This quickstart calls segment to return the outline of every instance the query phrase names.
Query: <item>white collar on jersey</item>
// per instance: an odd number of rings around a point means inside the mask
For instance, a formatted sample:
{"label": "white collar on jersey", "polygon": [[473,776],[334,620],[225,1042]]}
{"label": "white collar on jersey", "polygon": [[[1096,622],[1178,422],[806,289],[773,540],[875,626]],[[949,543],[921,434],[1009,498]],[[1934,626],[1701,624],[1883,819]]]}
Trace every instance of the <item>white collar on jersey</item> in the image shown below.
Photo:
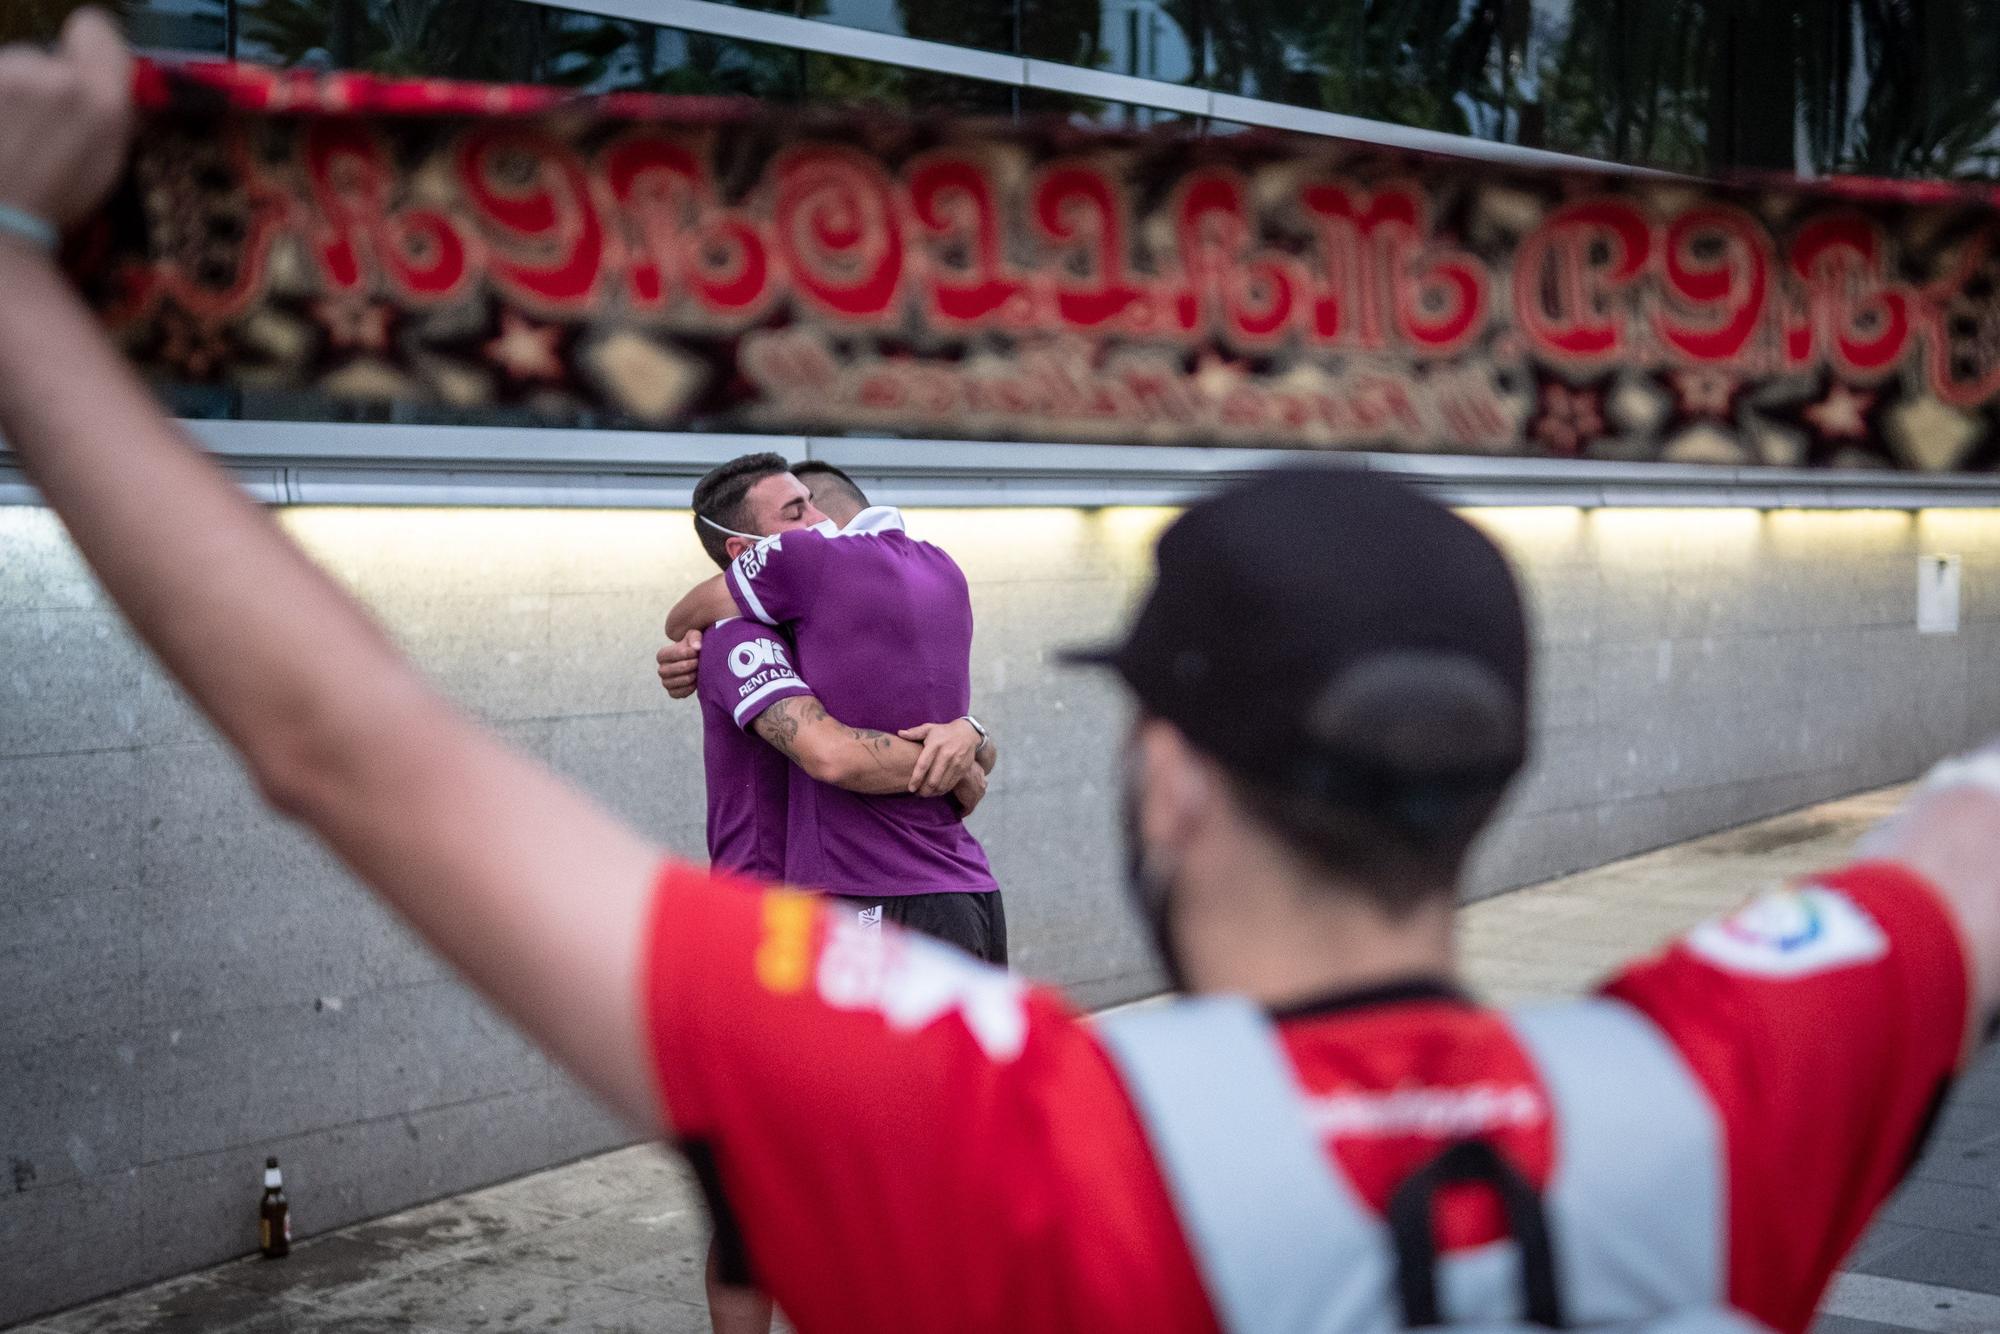
{"label": "white collar on jersey", "polygon": [[[830,538],[898,531],[905,531],[904,519],[899,509],[891,506],[872,506],[859,511],[844,528],[838,528],[830,518],[809,526],[809,530]],[[779,532],[757,539],[755,546],[760,549],[780,542],[786,534]]]}
{"label": "white collar on jersey", "polygon": [[879,505],[866,508],[857,513],[844,528],[834,531],[830,529],[830,522],[819,529],[831,536],[846,536],[906,530],[904,520],[899,508]]}

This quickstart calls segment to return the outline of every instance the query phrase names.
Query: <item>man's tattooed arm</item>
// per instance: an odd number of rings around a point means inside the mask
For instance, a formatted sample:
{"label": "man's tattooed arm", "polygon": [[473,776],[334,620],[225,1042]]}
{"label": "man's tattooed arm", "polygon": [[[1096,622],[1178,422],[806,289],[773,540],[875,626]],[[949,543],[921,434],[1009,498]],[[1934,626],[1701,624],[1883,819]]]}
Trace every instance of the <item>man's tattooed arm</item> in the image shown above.
{"label": "man's tattooed arm", "polygon": [[802,724],[807,719],[823,719],[828,716],[817,698],[792,696],[782,699],[768,707],[754,722],[754,728],[759,736],[794,761],[798,762],[797,740]]}
{"label": "man's tattooed arm", "polygon": [[876,729],[851,727],[831,717],[816,697],[794,696],[779,700],[764,710],[752,724],[758,735],[816,780],[862,793],[880,795],[906,792],[921,746]]}

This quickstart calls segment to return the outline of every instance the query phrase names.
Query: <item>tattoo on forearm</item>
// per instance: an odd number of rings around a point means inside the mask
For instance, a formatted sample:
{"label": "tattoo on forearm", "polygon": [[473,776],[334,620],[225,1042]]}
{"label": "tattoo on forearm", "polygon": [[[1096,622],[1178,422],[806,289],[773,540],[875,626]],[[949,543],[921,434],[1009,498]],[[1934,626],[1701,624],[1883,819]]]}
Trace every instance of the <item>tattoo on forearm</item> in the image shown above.
{"label": "tattoo on forearm", "polygon": [[851,726],[846,729],[854,738],[871,747],[874,751],[885,754],[892,749],[895,737],[886,732],[870,728],[856,728]]}
{"label": "tattoo on forearm", "polygon": [[[830,719],[830,715],[816,698],[794,696],[779,700],[761,713],[752,725],[758,735],[796,763],[799,759],[799,737],[801,729]],[[892,763],[892,752],[897,740],[892,734],[872,728],[855,728],[832,720],[852,738],[864,745],[877,766]]]}
{"label": "tattoo on forearm", "polygon": [[795,697],[778,700],[758,716],[754,724],[758,735],[777,748],[790,759],[797,760],[797,735],[804,724],[826,716],[825,712],[816,699]]}

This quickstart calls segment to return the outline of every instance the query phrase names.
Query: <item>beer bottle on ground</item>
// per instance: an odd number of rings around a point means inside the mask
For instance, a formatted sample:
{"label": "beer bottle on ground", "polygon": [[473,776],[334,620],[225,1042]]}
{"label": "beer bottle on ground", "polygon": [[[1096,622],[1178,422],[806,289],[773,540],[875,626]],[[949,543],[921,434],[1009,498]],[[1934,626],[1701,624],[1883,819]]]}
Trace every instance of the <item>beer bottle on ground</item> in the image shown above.
{"label": "beer bottle on ground", "polygon": [[283,1190],[282,1178],[277,1159],[267,1158],[260,1212],[260,1248],[265,1258],[281,1258],[289,1253],[291,1237],[288,1202]]}

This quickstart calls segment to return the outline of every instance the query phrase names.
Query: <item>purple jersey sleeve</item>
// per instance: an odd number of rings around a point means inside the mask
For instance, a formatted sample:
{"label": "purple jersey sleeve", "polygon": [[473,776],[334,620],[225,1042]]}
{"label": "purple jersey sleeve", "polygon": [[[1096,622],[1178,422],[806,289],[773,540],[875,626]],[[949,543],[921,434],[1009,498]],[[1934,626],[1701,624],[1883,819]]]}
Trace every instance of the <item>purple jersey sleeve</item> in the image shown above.
{"label": "purple jersey sleeve", "polygon": [[791,662],[792,650],[781,635],[752,621],[738,619],[724,622],[712,628],[704,639],[704,665],[698,688],[706,700],[728,713],[737,726],[748,732],[758,716],[780,699],[810,695],[812,691],[796,673]]}
{"label": "purple jersey sleeve", "polygon": [[834,542],[818,531],[803,529],[771,536],[738,557],[726,571],[725,582],[743,616],[772,627],[799,619],[814,602],[834,552]]}

